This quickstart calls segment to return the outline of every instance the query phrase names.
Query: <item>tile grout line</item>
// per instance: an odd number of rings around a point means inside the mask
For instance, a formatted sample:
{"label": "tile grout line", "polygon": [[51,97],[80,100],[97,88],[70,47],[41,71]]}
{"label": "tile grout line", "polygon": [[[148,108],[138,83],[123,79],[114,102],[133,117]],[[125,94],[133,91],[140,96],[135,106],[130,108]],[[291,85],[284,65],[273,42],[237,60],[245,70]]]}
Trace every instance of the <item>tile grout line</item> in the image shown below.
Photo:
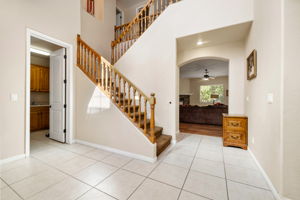
{"label": "tile grout line", "polygon": [[[88,191],[92,189],[97,189],[97,190],[102,192],[116,199],[116,198],[108,194],[107,193],[96,188],[96,185],[100,184],[103,181],[109,177],[113,174],[120,170],[122,168],[119,168],[114,172],[98,183],[94,186],[93,186],[89,184],[84,182],[76,177],[74,177],[74,176],[63,171],[59,169],[47,164],[47,163],[41,160],[40,161],[44,163],[46,164],[44,165],[46,165],[53,168],[54,169],[64,174],[68,177],[70,177],[90,187],[91,187]],[[67,178],[64,179],[54,184],[51,184],[53,185],[47,187],[41,191],[38,192],[33,195],[31,196],[33,196],[44,191],[49,188],[52,187],[52,186],[62,182]],[[82,169],[83,170],[88,168],[89,167],[98,164],[96,163],[98,162],[94,163]],[[82,196],[81,194],[78,198]],[[103,163],[102,161],[101,163]],[[105,162],[104,164],[106,164]]]}
{"label": "tile grout line", "polygon": [[224,150],[222,146],[222,151],[223,165],[224,170],[225,180],[226,189],[227,199],[230,200],[229,195],[228,186],[227,179],[226,166],[225,167],[226,164],[225,163]]}
{"label": "tile grout line", "polygon": [[[140,183],[134,191],[128,196],[127,200],[129,200],[129,199],[138,189],[139,188],[140,188],[143,183],[148,179],[154,180],[149,177],[153,172],[157,167],[158,169],[158,166],[162,164],[163,160],[157,162],[160,162],[149,172],[147,176],[145,176],[144,180]],[[169,153],[169,152],[165,155],[167,156]]]}
{"label": "tile grout line", "polygon": [[[82,169],[83,170],[93,165],[95,165],[100,162],[100,163],[109,165],[117,168],[117,170],[99,182],[94,186],[90,185],[91,184],[86,183],[79,179],[55,167],[50,165],[46,162],[38,158],[32,157],[37,160],[38,160],[43,163],[49,167],[50,167],[57,170],[66,175],[69,177],[76,179],[78,181],[91,187],[88,191],[78,197],[77,198],[77,199],[83,196],[84,194],[93,189],[95,189],[108,195],[109,196],[115,198],[113,199],[117,199],[117,198],[95,187],[111,176],[122,169],[122,167],[123,167],[133,160],[134,159],[131,159],[127,162],[118,168],[117,166],[93,159],[90,159],[96,161],[96,163],[94,163]],[[66,151],[71,152],[78,155],[83,157],[88,158],[88,157],[83,154],[78,154],[80,153],[70,151],[67,149],[63,148],[59,148],[59,146],[57,145],[51,145],[61,149],[62,149]],[[66,179],[63,179],[63,180],[56,183],[50,186],[49,186],[43,190],[38,192],[33,195],[31,196],[33,196],[41,192],[42,192],[56,184],[57,184],[64,181]],[[111,153],[104,158],[101,160],[103,160],[107,157],[115,153]],[[98,150],[95,148],[94,147],[91,151],[95,150]],[[67,161],[69,161],[73,159],[72,157],[71,159]],[[48,143],[40,141],[43,143]],[[87,153],[90,152],[90,151],[85,152]],[[115,154],[118,155],[120,154]]]}
{"label": "tile grout line", "polygon": [[[1,178],[1,180],[5,183],[7,187],[11,189],[15,194],[23,200],[25,199],[16,191],[15,190],[15,189],[10,186],[6,181]],[[5,188],[6,187],[2,188],[1,190]],[[1,196],[0,195],[0,197],[1,197]]]}
{"label": "tile grout line", "polygon": [[[141,186],[144,182],[148,179],[159,182],[163,184],[168,185],[174,188],[181,189],[177,199],[179,199],[182,191],[187,191],[198,196],[202,196],[189,191],[184,189],[183,188],[186,182],[187,178],[191,171],[191,169],[195,159],[197,158],[197,153],[200,147],[200,145],[203,141],[203,136],[197,145],[196,152],[193,157],[193,159],[189,168],[183,184],[181,188],[176,187],[160,181],[153,179],[149,177],[156,168],[162,164],[168,155],[172,153],[173,149],[165,155],[162,160],[158,161],[159,162],[151,171],[147,176],[142,175],[123,168],[128,164],[134,160],[139,160],[137,159],[131,159],[120,167],[117,167],[117,170],[98,183],[94,186],[88,184],[75,177],[48,164],[48,163],[33,156],[30,156],[34,159],[39,161],[52,169],[54,169],[61,172],[67,176],[75,179],[86,185],[92,187],[81,195],[76,198],[77,199],[81,198],[84,195],[93,189],[100,191],[115,199],[118,199],[102,191],[95,187],[110,177],[118,171],[122,170],[141,176],[145,178],[130,195],[127,199],[129,199]],[[90,150],[82,154],[75,152],[69,150],[61,147],[58,145],[52,145],[42,141],[38,141],[49,146],[53,146],[59,149],[64,151],[71,152],[79,156],[90,159],[96,161],[96,162],[80,170],[80,171],[85,169],[98,163],[101,163],[116,167],[116,166],[104,162],[102,161],[113,154],[118,155],[120,154],[111,153],[102,158],[102,160],[97,160],[86,156],[87,153],[97,150],[97,148],[93,148]],[[222,148],[222,154],[223,162],[224,166],[225,180],[227,195],[228,200],[229,200],[229,195],[228,186],[227,182],[230,181],[264,190],[269,191],[269,190],[252,185],[231,180],[227,178],[226,169],[226,165],[224,157],[225,157],[224,152],[224,148]],[[47,189],[52,186],[61,182],[65,180],[65,177],[63,180],[51,185],[43,190],[36,193],[31,196],[31,197]],[[7,186],[15,192],[22,199],[23,199],[12,187],[8,183]],[[204,174],[224,179],[224,178],[202,172],[198,172]],[[27,176],[21,180],[17,181],[12,184],[14,184],[28,178]],[[186,169],[186,168],[179,166],[173,164],[167,163],[168,164]],[[176,155],[181,155],[187,157],[192,157],[186,155],[178,154]],[[6,183],[1,177],[0,179],[5,183]],[[41,173],[35,174],[37,175]],[[42,152],[43,150],[39,151]],[[74,158],[70,159],[71,160]],[[207,160],[209,159],[204,159]],[[204,197],[207,198],[209,197]]]}
{"label": "tile grout line", "polygon": [[187,179],[189,175],[193,164],[197,153],[200,145],[202,141],[203,138],[201,136],[201,140],[198,142],[195,154],[194,154],[190,167],[189,166],[188,171],[185,178],[179,193],[177,200],[179,200],[180,197],[185,184]]}
{"label": "tile grout line", "polygon": [[[87,192],[91,190],[92,189],[97,189],[97,190],[102,192],[116,199],[116,198],[104,192],[89,184],[84,182],[81,180],[55,167],[50,165],[46,162],[37,158],[33,157],[33,158],[38,160],[48,166],[59,171],[64,174],[68,176],[69,177],[76,179],[78,181],[91,187]],[[83,154],[80,154],[76,152],[74,152],[64,148],[61,148],[57,145],[51,145],[50,143],[50,146],[54,146],[60,149],[62,149],[66,151],[71,152],[80,156],[87,158],[88,157]],[[96,161],[96,162],[82,169],[82,170],[86,169],[91,166],[97,164],[97,162],[101,162],[103,164],[108,164],[94,159],[88,158],[92,160]],[[95,186],[99,184],[110,176],[120,170],[122,166],[119,168],[114,172],[98,183]],[[54,184],[50,186],[49,186],[43,190],[38,192],[33,195],[35,195],[46,190],[47,189],[53,186]],[[91,150],[86,152],[87,153],[98,149],[94,148]],[[64,181],[64,178],[63,180],[56,183],[57,184]],[[125,165],[131,161],[130,159],[128,162],[123,165]],[[115,167],[117,167],[109,164],[108,165]],[[79,199],[83,194],[78,197]],[[112,155],[110,154],[105,157]],[[74,159],[72,158],[67,161]],[[45,142],[40,142],[48,144]],[[85,191],[84,195],[86,193]],[[104,157],[103,159],[105,159]]]}

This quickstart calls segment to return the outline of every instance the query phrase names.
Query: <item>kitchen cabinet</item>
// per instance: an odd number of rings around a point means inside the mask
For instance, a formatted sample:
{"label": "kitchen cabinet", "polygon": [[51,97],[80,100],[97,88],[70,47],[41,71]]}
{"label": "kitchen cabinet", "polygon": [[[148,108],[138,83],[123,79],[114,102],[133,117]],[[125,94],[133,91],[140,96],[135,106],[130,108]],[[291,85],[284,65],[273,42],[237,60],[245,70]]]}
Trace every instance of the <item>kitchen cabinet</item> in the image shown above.
{"label": "kitchen cabinet", "polygon": [[34,131],[46,129],[49,129],[49,106],[32,106],[30,112],[30,131]]}
{"label": "kitchen cabinet", "polygon": [[32,92],[49,92],[49,67],[45,67],[31,64],[31,84],[30,88]]}

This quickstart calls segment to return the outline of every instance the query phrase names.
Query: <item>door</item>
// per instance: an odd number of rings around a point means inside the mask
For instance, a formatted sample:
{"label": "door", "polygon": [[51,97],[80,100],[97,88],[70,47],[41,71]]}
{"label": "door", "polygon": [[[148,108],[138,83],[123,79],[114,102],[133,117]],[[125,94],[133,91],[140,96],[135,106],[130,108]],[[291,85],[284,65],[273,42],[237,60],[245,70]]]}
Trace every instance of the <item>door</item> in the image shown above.
{"label": "door", "polygon": [[61,142],[65,142],[65,116],[66,109],[64,108],[65,102],[65,94],[66,88],[64,83],[66,70],[65,55],[65,49],[63,48],[58,50],[51,53],[50,58],[50,92],[49,90],[50,98],[50,123],[49,136],[50,138]]}
{"label": "door", "polygon": [[116,9],[116,26],[118,26],[122,25],[122,12],[120,10]]}

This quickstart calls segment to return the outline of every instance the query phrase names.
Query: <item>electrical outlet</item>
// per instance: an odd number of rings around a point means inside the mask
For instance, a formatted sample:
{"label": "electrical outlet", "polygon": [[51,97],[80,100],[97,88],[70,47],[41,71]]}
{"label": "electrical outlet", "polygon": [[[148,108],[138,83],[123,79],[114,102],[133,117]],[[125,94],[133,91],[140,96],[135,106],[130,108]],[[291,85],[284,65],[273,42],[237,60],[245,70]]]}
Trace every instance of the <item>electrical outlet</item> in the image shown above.
{"label": "electrical outlet", "polygon": [[253,136],[251,141],[253,145],[255,142],[255,140]]}

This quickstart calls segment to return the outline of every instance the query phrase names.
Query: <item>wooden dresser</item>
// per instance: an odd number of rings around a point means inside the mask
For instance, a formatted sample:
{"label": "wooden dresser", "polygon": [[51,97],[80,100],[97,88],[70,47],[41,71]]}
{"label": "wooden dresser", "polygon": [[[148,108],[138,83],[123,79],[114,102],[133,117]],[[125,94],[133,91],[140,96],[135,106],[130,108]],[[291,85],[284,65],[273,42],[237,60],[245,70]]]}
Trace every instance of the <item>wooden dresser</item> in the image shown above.
{"label": "wooden dresser", "polygon": [[248,142],[248,119],[246,116],[238,115],[223,114],[223,146],[231,146],[240,147],[246,150],[247,150]]}

